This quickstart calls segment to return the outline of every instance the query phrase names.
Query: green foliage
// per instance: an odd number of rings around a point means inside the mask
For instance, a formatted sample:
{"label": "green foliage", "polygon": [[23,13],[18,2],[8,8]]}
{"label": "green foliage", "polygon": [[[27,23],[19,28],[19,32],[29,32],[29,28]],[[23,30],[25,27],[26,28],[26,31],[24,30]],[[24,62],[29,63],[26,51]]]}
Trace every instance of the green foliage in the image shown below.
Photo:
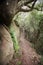
{"label": "green foliage", "polygon": [[[23,13],[23,12],[22,13],[19,13],[17,15],[15,18],[18,22],[20,27],[24,28],[24,30],[26,30],[25,34],[26,33],[26,37],[28,37],[28,39],[33,42],[36,40],[37,34],[38,33],[38,29],[39,29],[39,22],[41,21],[42,18],[43,18],[43,13],[40,11],[33,10],[32,12],[29,12],[29,13]],[[16,17],[18,17],[16,18]],[[35,34],[36,34],[36,35]]]}
{"label": "green foliage", "polygon": [[[43,61],[43,11],[38,11],[34,10],[31,12],[27,13],[23,13],[23,12],[18,14],[17,19],[15,16],[15,18],[18,22],[20,27],[24,28],[25,32],[25,36],[27,40],[28,37],[28,40],[32,42],[33,44],[32,43],[33,46],[36,50],[38,54],[42,55],[42,58],[39,60],[41,60],[41,64],[39,65],[43,65],[42,63]],[[40,5],[38,5],[38,8],[42,6]]]}
{"label": "green foliage", "polygon": [[10,32],[13,43],[15,52],[18,53],[19,47],[18,40],[17,40],[15,32],[13,26],[10,26]]}
{"label": "green foliage", "polygon": [[41,64],[43,65],[43,55],[40,60],[41,60]]}
{"label": "green foliage", "polygon": [[[38,38],[37,43],[35,46],[35,47],[37,51],[39,54],[43,55],[43,19],[42,19],[39,25],[39,27],[40,33]],[[37,47],[38,48],[36,48],[36,47]]]}
{"label": "green foliage", "polygon": [[17,65],[21,65],[22,64],[20,60],[19,62],[18,60]]}
{"label": "green foliage", "polygon": [[37,65],[43,65],[43,54],[40,59],[40,63]]}

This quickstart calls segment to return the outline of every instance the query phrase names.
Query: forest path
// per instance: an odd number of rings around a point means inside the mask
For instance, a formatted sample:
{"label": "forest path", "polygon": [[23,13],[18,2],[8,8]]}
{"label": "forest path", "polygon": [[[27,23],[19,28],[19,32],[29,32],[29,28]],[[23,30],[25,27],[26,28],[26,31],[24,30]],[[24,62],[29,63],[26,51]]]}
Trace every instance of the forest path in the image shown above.
{"label": "forest path", "polygon": [[31,46],[31,43],[24,38],[23,35],[20,37],[20,47],[22,54],[21,58],[22,60],[22,65],[37,65],[39,61],[39,55],[36,53],[35,48],[34,50]]}
{"label": "forest path", "polygon": [[[21,57],[17,58],[16,56],[16,59],[13,59],[11,64],[10,65],[38,65],[39,59],[39,55],[36,53],[35,48],[34,50],[31,46],[31,43],[25,39],[23,35],[22,36],[21,34],[19,43],[20,47],[20,51],[19,54],[21,54]],[[20,64],[19,63],[19,61],[21,61]],[[17,64],[17,63],[18,63],[19,64]]]}

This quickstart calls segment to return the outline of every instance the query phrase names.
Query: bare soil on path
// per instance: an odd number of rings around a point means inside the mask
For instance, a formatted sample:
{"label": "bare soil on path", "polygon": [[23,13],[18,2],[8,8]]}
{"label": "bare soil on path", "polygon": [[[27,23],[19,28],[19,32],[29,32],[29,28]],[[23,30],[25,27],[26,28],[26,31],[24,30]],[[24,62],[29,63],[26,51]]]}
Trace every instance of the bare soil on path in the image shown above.
{"label": "bare soil on path", "polygon": [[22,65],[38,65],[39,59],[39,55],[36,53],[35,48],[34,50],[31,46],[31,43],[28,41],[22,36],[20,39],[20,46],[22,54]]}
{"label": "bare soil on path", "polygon": [[[15,64],[20,60],[21,62],[22,63],[18,65],[38,65],[39,61],[40,63],[39,58],[40,56],[36,53],[35,48],[34,50],[31,46],[31,43],[28,41],[22,36],[21,35],[19,44],[20,46],[20,52],[21,56],[19,60],[19,58],[14,59],[12,64],[10,65],[17,65],[19,64]],[[16,61],[16,62],[15,63],[15,61]]]}

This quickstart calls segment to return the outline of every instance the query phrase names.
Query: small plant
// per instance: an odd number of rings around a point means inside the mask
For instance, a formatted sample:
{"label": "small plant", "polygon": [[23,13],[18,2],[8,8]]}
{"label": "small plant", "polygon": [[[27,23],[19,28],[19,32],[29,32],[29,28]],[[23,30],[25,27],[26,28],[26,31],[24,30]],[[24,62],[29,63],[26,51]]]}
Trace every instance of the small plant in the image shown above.
{"label": "small plant", "polygon": [[15,32],[13,26],[10,26],[10,32],[13,43],[14,49],[16,53],[18,53],[19,47],[18,40],[17,40]]}
{"label": "small plant", "polygon": [[21,65],[21,61],[19,61],[18,60],[17,65]]}

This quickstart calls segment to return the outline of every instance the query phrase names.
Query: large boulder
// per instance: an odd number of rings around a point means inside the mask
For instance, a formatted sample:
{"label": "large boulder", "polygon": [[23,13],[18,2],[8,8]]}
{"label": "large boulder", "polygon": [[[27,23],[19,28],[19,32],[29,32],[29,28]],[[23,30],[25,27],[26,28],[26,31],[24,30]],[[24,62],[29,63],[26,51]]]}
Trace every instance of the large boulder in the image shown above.
{"label": "large boulder", "polygon": [[0,65],[7,65],[5,64],[9,63],[9,60],[10,62],[12,58],[14,53],[13,44],[11,37],[8,31],[4,26],[0,25]]}

